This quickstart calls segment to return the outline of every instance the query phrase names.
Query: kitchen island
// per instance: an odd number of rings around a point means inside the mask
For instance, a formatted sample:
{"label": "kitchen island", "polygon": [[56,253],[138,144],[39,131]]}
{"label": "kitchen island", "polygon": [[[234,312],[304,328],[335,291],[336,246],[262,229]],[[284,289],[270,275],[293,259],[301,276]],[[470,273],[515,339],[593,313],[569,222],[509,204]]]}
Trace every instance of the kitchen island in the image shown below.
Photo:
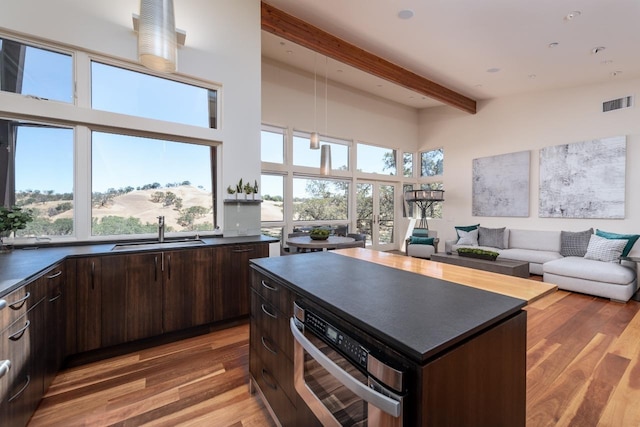
{"label": "kitchen island", "polygon": [[252,383],[263,397],[273,414],[284,425],[313,425],[316,420],[308,406],[293,388],[293,341],[289,327],[294,301],[317,308],[328,315],[339,328],[357,337],[374,352],[391,359],[406,372],[408,380],[404,390],[403,425],[471,425],[516,426],[525,424],[526,314],[522,309],[527,301],[333,253],[312,253],[294,256],[254,260],[250,363]]}

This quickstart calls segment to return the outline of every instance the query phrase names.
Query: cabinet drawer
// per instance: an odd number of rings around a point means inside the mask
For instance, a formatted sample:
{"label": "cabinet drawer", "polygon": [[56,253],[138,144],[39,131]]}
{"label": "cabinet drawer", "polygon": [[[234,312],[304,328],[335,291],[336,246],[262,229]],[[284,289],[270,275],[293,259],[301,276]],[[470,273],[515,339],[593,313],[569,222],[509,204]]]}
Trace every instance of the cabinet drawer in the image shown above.
{"label": "cabinet drawer", "polygon": [[252,301],[251,318],[252,324],[255,323],[263,332],[263,333],[271,338],[276,346],[281,349],[290,360],[293,360],[293,338],[289,329],[289,317],[285,315],[264,299],[255,292],[251,292]]}
{"label": "cabinet drawer", "polygon": [[5,303],[0,302],[0,311],[0,331],[4,330],[22,316],[40,301],[44,295],[44,291],[37,280],[21,288],[17,289],[4,297],[0,299]]}
{"label": "cabinet drawer", "polygon": [[298,426],[296,418],[296,409],[286,395],[284,391],[279,385],[275,379],[273,374],[268,368],[264,366],[261,359],[252,353],[250,359],[250,371],[252,376],[258,385],[269,405],[273,410],[282,426],[286,427],[291,426]]}
{"label": "cabinet drawer", "polygon": [[293,363],[276,344],[269,334],[264,332],[258,325],[252,322],[251,327],[250,340],[252,353],[260,358],[263,366],[272,374],[275,380],[284,391],[293,403],[296,395],[293,382]]}
{"label": "cabinet drawer", "polygon": [[290,290],[283,286],[278,282],[271,279],[253,270],[252,271],[252,286],[255,291],[271,304],[275,306],[280,311],[286,315],[291,316],[292,312],[292,294]]}

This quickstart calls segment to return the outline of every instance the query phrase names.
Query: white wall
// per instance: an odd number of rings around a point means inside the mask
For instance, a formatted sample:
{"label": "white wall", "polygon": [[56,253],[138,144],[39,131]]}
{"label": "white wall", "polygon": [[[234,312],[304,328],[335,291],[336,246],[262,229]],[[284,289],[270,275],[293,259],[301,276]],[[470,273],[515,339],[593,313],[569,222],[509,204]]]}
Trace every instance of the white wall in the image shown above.
{"label": "white wall", "polygon": [[[356,140],[370,144],[415,151],[418,134],[418,111],[414,108],[403,106],[363,92],[329,81],[328,96],[328,115],[327,127],[329,136]],[[267,58],[262,58],[262,119],[264,123],[297,129],[310,132],[314,130],[314,79],[313,75]],[[318,132],[325,134],[325,106],[324,77],[318,75],[317,84],[317,116]]]}
{"label": "white wall", "polygon": [[[218,195],[225,195],[223,189],[243,178],[252,182],[260,179],[260,149],[261,97],[260,63],[261,59],[260,0],[229,1],[225,0],[175,0],[176,26],[187,32],[185,46],[179,49],[178,73],[222,84],[221,128],[214,132],[216,139],[222,142],[222,181],[218,185]],[[77,47],[124,60],[137,61],[137,40],[132,28],[131,13],[139,14],[139,0],[22,0],[3,2],[0,17],[0,27],[15,32]],[[219,201],[218,212],[222,215],[222,205]]]}
{"label": "white wall", "polygon": [[[628,95],[639,95],[640,80],[612,82],[605,84],[503,98],[479,103],[477,115],[468,115],[447,107],[441,107],[420,111],[419,149],[445,147],[444,177],[446,201],[443,206],[443,221],[430,220],[431,227],[439,231],[439,236],[448,239],[455,237],[454,226],[480,223],[484,226],[550,230],[583,230],[592,227],[614,232],[640,233],[640,192],[637,188],[640,178],[640,168],[636,165],[640,157],[640,105],[631,109],[601,113],[602,102]],[[627,135],[626,194],[625,220],[543,218],[538,217],[539,149],[545,147],[618,135]],[[530,195],[530,212],[528,218],[472,217],[472,159],[514,152],[531,150]]]}

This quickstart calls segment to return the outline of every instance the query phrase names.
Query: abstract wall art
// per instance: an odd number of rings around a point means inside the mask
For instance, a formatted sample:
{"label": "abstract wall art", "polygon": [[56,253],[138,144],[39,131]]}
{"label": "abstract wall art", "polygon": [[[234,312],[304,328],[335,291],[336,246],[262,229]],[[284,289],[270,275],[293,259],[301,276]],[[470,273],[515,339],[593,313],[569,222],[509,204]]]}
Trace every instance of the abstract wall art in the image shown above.
{"label": "abstract wall art", "polygon": [[517,217],[529,217],[529,211],[530,155],[530,151],[525,151],[475,159],[473,161],[472,206],[472,216]]}
{"label": "abstract wall art", "polygon": [[626,136],[617,136],[544,148],[540,150],[539,217],[585,218],[618,219],[625,217],[625,186]]}

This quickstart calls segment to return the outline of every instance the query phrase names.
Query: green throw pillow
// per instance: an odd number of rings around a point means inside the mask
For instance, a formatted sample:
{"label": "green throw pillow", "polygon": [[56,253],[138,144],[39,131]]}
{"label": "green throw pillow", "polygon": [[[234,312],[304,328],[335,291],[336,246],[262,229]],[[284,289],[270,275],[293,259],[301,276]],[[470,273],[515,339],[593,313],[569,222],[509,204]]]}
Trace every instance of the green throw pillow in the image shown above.
{"label": "green throw pillow", "polygon": [[433,245],[434,241],[434,237],[423,237],[411,236],[410,239],[410,244],[422,244]]}
{"label": "green throw pillow", "polygon": [[453,227],[456,229],[456,235],[458,238],[459,240],[460,236],[460,233],[459,235],[458,230],[469,232],[475,230],[479,228],[480,224],[475,224],[477,225],[461,226],[457,226]]}
{"label": "green throw pillow", "polygon": [[616,239],[627,240],[627,243],[623,251],[621,256],[626,257],[629,253],[636,242],[640,237],[640,235],[624,234],[620,234],[608,232],[597,229],[595,234],[601,237],[609,239]]}

